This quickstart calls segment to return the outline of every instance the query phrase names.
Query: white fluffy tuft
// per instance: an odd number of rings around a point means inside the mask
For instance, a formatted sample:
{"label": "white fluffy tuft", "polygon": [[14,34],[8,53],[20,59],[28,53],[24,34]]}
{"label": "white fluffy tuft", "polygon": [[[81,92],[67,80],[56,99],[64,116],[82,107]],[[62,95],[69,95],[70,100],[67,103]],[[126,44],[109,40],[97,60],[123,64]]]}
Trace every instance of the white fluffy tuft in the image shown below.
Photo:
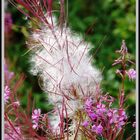
{"label": "white fluffy tuft", "polygon": [[[28,43],[31,47],[33,53],[30,60],[32,65],[31,72],[34,75],[39,75],[41,78],[43,82],[43,90],[49,94],[49,99],[55,104],[60,104],[62,101],[63,97],[66,97],[68,106],[67,105],[68,113],[69,114],[73,114],[76,109],[78,109],[79,105],[78,101],[74,99],[76,99],[76,98],[80,99],[84,96],[88,96],[90,93],[95,94],[95,90],[96,86],[101,80],[101,75],[99,71],[94,67],[91,65],[90,60],[88,53],[88,50],[92,45],[83,41],[82,37],[78,35],[71,32],[69,28],[64,28],[63,31],[58,27],[56,27],[52,30],[49,29],[45,27],[42,27],[42,29],[37,31],[32,34],[31,39]],[[73,95],[74,91],[76,91],[76,95]]]}

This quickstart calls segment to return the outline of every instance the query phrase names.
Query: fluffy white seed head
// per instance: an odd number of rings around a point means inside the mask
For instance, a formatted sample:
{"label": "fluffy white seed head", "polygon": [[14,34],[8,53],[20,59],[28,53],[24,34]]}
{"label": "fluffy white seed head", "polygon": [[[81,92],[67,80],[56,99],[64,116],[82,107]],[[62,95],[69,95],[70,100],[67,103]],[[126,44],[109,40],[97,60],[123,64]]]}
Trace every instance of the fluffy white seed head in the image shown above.
{"label": "fluffy white seed head", "polygon": [[[92,66],[90,62],[90,58],[88,54],[89,49],[92,45],[89,43],[84,42],[84,41],[81,36],[74,33],[68,28],[63,28],[63,30],[57,26],[55,26],[52,30],[43,26],[41,30],[34,31],[32,35],[30,40],[28,43],[30,46],[32,51],[31,60],[30,60],[32,65],[31,72],[34,75],[39,75],[42,82],[42,86],[43,90],[49,94],[49,99],[54,103],[61,103],[64,96],[67,100],[68,98],[68,103],[71,108],[76,108],[78,103],[75,99],[79,99],[84,97],[82,96],[87,96],[90,94],[96,94],[95,92],[96,86],[101,80],[101,75],[99,71],[94,67]],[[69,110],[72,110],[69,108],[68,106]]]}

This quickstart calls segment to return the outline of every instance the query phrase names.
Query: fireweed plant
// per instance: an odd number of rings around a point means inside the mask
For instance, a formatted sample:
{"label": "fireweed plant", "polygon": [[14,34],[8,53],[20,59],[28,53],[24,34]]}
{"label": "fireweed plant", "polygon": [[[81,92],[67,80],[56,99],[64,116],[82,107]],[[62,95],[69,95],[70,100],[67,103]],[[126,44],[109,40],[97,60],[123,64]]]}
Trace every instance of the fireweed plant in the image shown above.
{"label": "fireweed plant", "polygon": [[[31,68],[30,71],[33,75],[39,76],[39,83],[42,88],[48,95],[49,101],[54,105],[54,109],[50,112],[43,114],[42,113],[40,108],[31,108],[31,104],[30,100],[28,101],[27,110],[23,110],[20,104],[20,100],[16,94],[17,88],[21,85],[25,78],[23,74],[13,87],[10,84],[13,73],[9,72],[5,62],[5,89],[4,93],[5,111],[4,115],[5,119],[4,126],[5,124],[5,139],[8,140],[12,139],[21,140],[33,139],[46,140],[96,140],[100,139],[109,140],[123,139],[123,135],[129,116],[127,116],[124,104],[125,102],[125,81],[127,76],[132,82],[136,77],[136,73],[133,68],[129,68],[130,64],[135,64],[128,59],[128,52],[124,39],[122,42],[121,49],[115,52],[121,56],[113,62],[113,66],[120,65],[116,72],[122,79],[122,83],[119,92],[118,107],[114,108],[113,105],[115,99],[108,94],[103,94],[101,87],[101,81],[102,79],[101,72],[96,68],[91,65],[91,58],[88,53],[89,49],[92,45],[89,43],[85,42],[83,38],[70,30],[67,26],[67,14],[64,0],[59,1],[60,8],[58,22],[56,17],[54,15],[53,4],[53,0],[9,0],[14,6],[33,22],[37,24],[37,29],[32,29],[32,32],[27,42],[29,48]],[[131,139],[132,136],[128,136],[128,140]],[[135,128],[135,121],[133,125]]]}

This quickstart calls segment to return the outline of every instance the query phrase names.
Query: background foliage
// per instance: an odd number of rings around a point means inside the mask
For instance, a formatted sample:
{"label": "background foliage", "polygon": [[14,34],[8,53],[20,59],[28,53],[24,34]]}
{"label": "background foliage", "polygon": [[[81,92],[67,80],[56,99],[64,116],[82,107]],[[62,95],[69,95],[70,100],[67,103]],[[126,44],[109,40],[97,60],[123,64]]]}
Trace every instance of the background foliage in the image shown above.
{"label": "background foliage", "polygon": [[[97,66],[101,70],[103,70],[103,75],[102,88],[104,92],[108,92],[117,99],[119,91],[120,82],[120,78],[115,75],[116,68],[112,67],[113,60],[119,56],[114,52],[120,48],[122,40],[124,39],[128,48],[129,53],[131,54],[130,57],[135,62],[135,49],[136,51],[135,42],[135,0],[104,0],[106,1],[98,0],[70,0],[68,4],[68,26],[75,32],[83,35],[87,41],[91,42],[94,47],[90,49],[90,54],[94,56],[94,60],[93,64]],[[10,70],[15,72],[17,79],[22,72],[26,75],[26,79],[22,87],[18,91],[21,98],[23,107],[27,106],[26,105],[27,99],[27,95],[31,92],[35,102],[35,106],[42,109],[44,112],[49,111],[53,106],[47,103],[47,94],[43,93],[38,84],[38,78],[33,76],[29,73],[30,65],[28,61],[29,57],[29,54],[24,54],[27,50],[26,41],[31,31],[29,29],[31,25],[30,24],[24,15],[21,14],[16,8],[9,4],[8,5],[6,12],[11,12],[13,21],[12,32],[5,40],[5,56],[9,63]],[[131,82],[127,79],[125,87],[127,99],[126,106],[128,106],[127,112],[130,117],[130,121],[134,121],[135,107],[135,82]],[[131,127],[128,123],[127,131],[129,134]]]}

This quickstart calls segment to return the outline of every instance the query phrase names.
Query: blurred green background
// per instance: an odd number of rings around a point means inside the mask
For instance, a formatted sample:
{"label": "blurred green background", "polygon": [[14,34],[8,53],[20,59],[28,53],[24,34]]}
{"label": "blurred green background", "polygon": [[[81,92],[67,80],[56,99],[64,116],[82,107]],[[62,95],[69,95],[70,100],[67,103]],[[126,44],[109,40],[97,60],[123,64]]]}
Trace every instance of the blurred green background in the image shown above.
{"label": "blurred green background", "polygon": [[[129,51],[131,60],[135,61],[135,52],[136,48],[135,39],[135,24],[136,19],[135,12],[135,0],[88,0],[69,0],[68,7],[68,25],[73,31],[77,33],[82,34],[86,41],[88,41],[92,43],[94,47],[89,51],[91,55],[95,54],[93,64],[97,66],[101,70],[103,70],[102,90],[109,93],[116,98],[116,104],[120,85],[121,85],[119,77],[115,75],[116,67],[112,67],[113,62],[118,56],[114,51],[120,49],[121,43],[124,38]],[[5,35],[5,56],[9,62],[10,70],[14,72],[18,78],[21,73],[23,73],[27,76],[22,87],[18,91],[22,100],[23,107],[26,107],[27,99],[27,95],[32,91],[32,97],[35,101],[35,107],[41,108],[43,112],[48,111],[52,109],[52,105],[47,103],[47,94],[43,93],[38,84],[37,77],[33,76],[29,73],[30,65],[28,61],[29,57],[29,54],[23,55],[27,50],[26,41],[30,32],[29,23],[23,14],[22,14],[14,7],[8,3],[6,11],[11,13],[13,22],[12,29],[12,33]],[[127,97],[126,106],[128,106],[127,113],[130,117],[129,121],[135,121],[135,82],[130,81],[127,79],[125,86],[126,95]],[[125,136],[128,136],[136,130],[128,123]],[[54,8],[58,8],[57,4]]]}

